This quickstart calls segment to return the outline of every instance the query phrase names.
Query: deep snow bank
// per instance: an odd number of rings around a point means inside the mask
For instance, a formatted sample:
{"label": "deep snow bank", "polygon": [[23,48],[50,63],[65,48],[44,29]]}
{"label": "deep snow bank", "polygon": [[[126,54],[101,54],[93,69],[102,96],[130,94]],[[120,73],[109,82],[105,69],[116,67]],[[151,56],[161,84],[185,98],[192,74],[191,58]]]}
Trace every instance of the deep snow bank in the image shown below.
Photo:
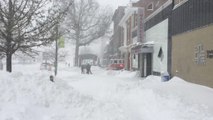
{"label": "deep snow bank", "polygon": [[[41,73],[34,73],[26,75],[17,72],[11,74],[4,72],[0,72],[1,79],[0,80],[0,119],[3,120],[50,120],[48,119],[55,120],[66,120],[67,115],[69,119],[73,117],[72,115],[66,114],[68,109],[71,113],[72,110],[81,111],[84,107],[84,105],[88,103],[92,104],[91,98],[86,96],[81,96],[78,92],[74,91],[71,87],[67,86],[63,81],[60,81],[53,83],[49,81],[49,73],[45,73],[44,71]],[[82,116],[80,112],[79,114],[75,114],[74,119]]]}
{"label": "deep snow bank", "polygon": [[102,69],[96,67],[92,67],[93,73],[92,75],[80,75],[80,68],[60,68],[59,75],[55,83],[49,81],[50,72],[35,70],[38,69],[35,65],[32,72],[29,65],[28,71],[24,70],[19,70],[22,72],[15,72],[11,74],[4,72],[0,72],[0,120],[213,120],[213,104],[211,101],[213,98],[213,90],[210,88],[190,83],[176,77],[167,82],[161,82],[160,77],[154,76],[150,76],[145,79],[138,78],[136,72],[122,71],[105,71]]}
{"label": "deep snow bank", "polygon": [[0,100],[0,120],[71,120],[69,119],[76,120],[99,120],[103,118],[105,119],[120,120],[125,120],[126,118],[120,115],[112,115],[116,113],[120,113],[119,107],[111,101],[111,103],[107,103],[100,101],[94,100],[92,96],[83,95],[69,86],[68,86],[66,82],[61,79],[57,78],[55,83],[49,82],[49,72],[41,71],[42,72],[23,74],[20,72],[15,72],[11,74],[4,72],[0,72],[1,79],[0,80],[0,93],[1,91]]}
{"label": "deep snow bank", "polygon": [[154,76],[150,76],[146,78],[143,83],[144,84],[143,87],[148,88],[145,86],[147,86],[151,87],[154,91],[158,92],[162,95],[173,95],[177,96],[183,100],[188,102],[190,104],[196,104],[207,107],[213,111],[213,104],[211,99],[213,99],[213,89],[208,87],[184,81],[184,80],[178,77],[173,77],[170,81],[166,82],[161,82],[161,78],[159,77]]}
{"label": "deep snow bank", "polygon": [[126,109],[130,110],[129,111],[128,115],[134,116],[133,119],[144,120],[200,120],[213,120],[213,105],[212,101],[213,97],[213,89],[187,82],[177,77],[172,78],[169,82],[162,82],[160,77],[156,76],[150,76],[145,79],[140,81],[137,86],[137,87],[130,89],[123,102],[127,104]]}

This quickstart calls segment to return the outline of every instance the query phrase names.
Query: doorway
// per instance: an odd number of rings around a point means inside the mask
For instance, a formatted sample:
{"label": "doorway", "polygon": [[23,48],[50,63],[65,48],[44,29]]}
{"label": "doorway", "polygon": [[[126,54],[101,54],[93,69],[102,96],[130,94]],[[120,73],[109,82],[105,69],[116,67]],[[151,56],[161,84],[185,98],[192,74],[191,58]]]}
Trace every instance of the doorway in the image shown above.
{"label": "doorway", "polygon": [[152,53],[147,53],[143,54],[143,65],[142,76],[144,77],[148,76],[152,74]]}

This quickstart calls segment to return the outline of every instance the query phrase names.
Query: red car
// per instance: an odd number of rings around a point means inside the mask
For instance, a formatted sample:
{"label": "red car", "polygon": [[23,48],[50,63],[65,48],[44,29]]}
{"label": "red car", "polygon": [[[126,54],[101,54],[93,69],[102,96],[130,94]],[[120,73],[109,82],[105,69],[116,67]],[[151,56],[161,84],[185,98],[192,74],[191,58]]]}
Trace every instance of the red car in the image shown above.
{"label": "red car", "polygon": [[122,59],[112,59],[110,60],[109,69],[114,70],[119,70],[124,69],[124,60]]}
{"label": "red car", "polygon": [[51,71],[53,66],[52,64],[48,63],[42,63],[40,66],[40,70],[46,70]]}

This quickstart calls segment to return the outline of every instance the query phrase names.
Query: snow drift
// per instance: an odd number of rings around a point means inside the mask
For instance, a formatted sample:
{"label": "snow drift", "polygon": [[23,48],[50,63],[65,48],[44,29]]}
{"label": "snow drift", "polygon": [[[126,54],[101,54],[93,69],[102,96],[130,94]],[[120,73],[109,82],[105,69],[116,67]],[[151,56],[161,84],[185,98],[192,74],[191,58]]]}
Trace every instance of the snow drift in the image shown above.
{"label": "snow drift", "polygon": [[160,77],[154,76],[150,76],[144,79],[137,77],[137,72],[119,71],[106,71],[97,67],[92,68],[94,74],[90,75],[80,74],[80,68],[72,68],[64,67],[60,68],[59,76],[56,79],[54,83],[48,80],[50,73],[45,71],[40,71],[34,66],[26,66],[25,64],[19,72],[15,72],[11,74],[4,72],[0,72],[0,120],[213,120],[213,104],[211,101],[213,97],[213,89],[207,87],[189,83],[177,77],[172,78],[170,81],[166,82],[161,81]]}

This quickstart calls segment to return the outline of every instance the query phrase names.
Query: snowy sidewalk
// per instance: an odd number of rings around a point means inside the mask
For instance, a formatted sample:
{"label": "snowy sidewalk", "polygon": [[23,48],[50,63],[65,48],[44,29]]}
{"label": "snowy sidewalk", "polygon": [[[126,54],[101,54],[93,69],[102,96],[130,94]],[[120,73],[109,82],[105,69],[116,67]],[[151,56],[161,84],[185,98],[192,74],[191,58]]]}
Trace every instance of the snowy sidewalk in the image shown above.
{"label": "snowy sidewalk", "polygon": [[178,78],[174,78],[168,82],[161,82],[160,78],[155,76],[150,76],[143,80],[140,78],[136,77],[136,73],[125,71],[106,71],[97,67],[92,67],[93,75],[80,74],[80,68],[73,68],[61,67],[55,83],[50,82],[49,79],[50,72],[40,71],[36,65],[20,66],[23,68],[19,72],[15,72],[11,74],[4,72],[0,72],[0,120],[213,120],[213,105],[212,101],[213,97],[213,89],[189,83]]}

